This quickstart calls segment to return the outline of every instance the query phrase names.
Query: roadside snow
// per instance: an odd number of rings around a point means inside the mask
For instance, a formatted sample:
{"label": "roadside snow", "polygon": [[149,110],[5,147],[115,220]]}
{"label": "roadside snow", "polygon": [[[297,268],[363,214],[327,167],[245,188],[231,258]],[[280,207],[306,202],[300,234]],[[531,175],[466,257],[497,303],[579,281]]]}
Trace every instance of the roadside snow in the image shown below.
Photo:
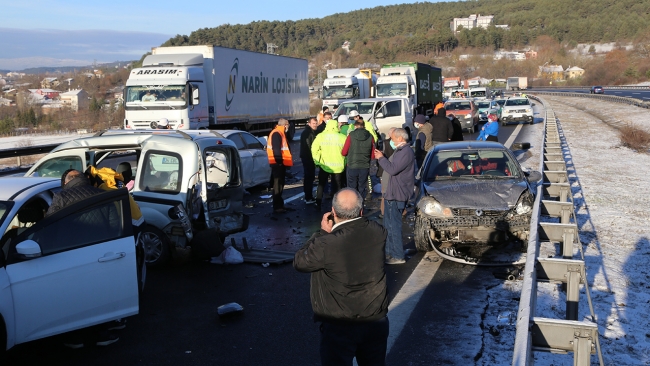
{"label": "roadside snow", "polygon": [[[642,108],[581,98],[546,97],[556,114],[568,145],[567,163],[579,230],[584,252],[588,279],[599,329],[604,361],[605,365],[650,365],[650,269],[648,265],[650,215],[647,210],[650,199],[650,178],[643,167],[650,162],[650,156],[621,146],[617,130],[598,120],[597,116],[617,125],[628,123],[650,131],[650,111]],[[565,294],[558,285],[539,284],[537,316],[564,318]],[[536,364],[568,364],[567,356],[536,353]],[[585,320],[591,318],[583,287],[579,313]],[[576,250],[574,257],[579,259],[580,253]]]}

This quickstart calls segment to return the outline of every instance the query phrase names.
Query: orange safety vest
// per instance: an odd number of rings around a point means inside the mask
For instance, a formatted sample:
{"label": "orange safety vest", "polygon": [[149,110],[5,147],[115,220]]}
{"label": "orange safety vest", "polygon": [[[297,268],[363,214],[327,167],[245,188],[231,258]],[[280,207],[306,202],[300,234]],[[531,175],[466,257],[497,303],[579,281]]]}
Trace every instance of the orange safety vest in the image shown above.
{"label": "orange safety vest", "polygon": [[283,126],[277,126],[269,135],[267,141],[267,152],[269,164],[276,164],[275,157],[273,153],[272,141],[272,137],[274,133],[279,133],[282,138],[282,145],[281,149],[282,157],[282,164],[285,166],[291,166],[293,165],[291,153],[288,146]]}

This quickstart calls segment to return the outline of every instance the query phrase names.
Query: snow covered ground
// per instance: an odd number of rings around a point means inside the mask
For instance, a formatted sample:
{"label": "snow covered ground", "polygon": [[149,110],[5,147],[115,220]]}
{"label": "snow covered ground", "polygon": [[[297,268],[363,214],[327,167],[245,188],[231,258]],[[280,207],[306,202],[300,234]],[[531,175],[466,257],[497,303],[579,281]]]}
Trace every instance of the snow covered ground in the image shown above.
{"label": "snow covered ground", "polygon": [[[631,124],[650,131],[650,110],[626,105],[580,98],[543,97],[558,118],[568,146],[567,165],[585,259],[589,284],[600,335],[600,341],[605,365],[650,365],[650,214],[647,209],[650,205],[650,179],[645,168],[650,162],[650,155],[634,151],[621,145],[617,130],[602,121],[615,125]],[[515,330],[512,303],[520,294],[522,281],[507,281],[489,290],[489,302],[483,323],[485,350],[477,365],[510,364]],[[566,297],[559,284],[538,283],[536,316],[564,319]],[[572,365],[573,355],[558,355],[536,352],[535,357],[536,365]],[[584,286],[580,298],[579,316],[583,319],[591,318]],[[549,243],[542,243],[541,256],[557,256],[559,249]],[[521,165],[539,170],[539,158],[531,158]],[[598,359],[594,354],[591,364],[598,365]],[[581,258],[577,247],[573,258]],[[541,137],[541,124],[533,126],[538,129]]]}

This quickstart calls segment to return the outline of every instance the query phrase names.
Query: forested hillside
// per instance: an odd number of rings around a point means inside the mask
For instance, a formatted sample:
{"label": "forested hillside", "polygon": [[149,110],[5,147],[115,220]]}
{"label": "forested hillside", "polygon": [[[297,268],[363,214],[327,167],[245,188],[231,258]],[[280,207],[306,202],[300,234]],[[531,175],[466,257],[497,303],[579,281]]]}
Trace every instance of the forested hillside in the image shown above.
{"label": "forested hillside", "polygon": [[[510,49],[527,45],[541,35],[547,35],[562,43],[594,43],[632,40],[650,29],[650,0],[477,0],[472,1],[406,4],[371,8],[328,16],[321,19],[309,19],[294,21],[262,21],[241,25],[223,25],[213,28],[205,28],[194,31],[189,36],[179,35],[167,41],[163,46],[210,44],[234,48],[265,52],[267,42],[279,46],[277,53],[288,56],[309,57],[324,51],[336,51],[346,40],[351,42],[350,49],[364,56],[371,62],[392,62],[397,55],[407,53],[431,57],[442,51],[450,51],[457,47],[482,47]],[[466,17],[471,14],[494,15],[494,23],[508,25],[511,29],[507,30],[497,28],[465,30],[454,36],[450,29],[450,23],[454,17]]]}

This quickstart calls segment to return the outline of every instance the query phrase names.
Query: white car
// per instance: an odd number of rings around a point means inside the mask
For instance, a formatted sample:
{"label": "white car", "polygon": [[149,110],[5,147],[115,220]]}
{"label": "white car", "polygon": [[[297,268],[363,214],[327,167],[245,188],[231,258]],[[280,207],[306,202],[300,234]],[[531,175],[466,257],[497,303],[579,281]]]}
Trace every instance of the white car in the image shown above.
{"label": "white car", "polygon": [[505,102],[501,111],[500,122],[504,126],[511,122],[523,122],[531,124],[534,122],[533,109],[534,103],[531,103],[527,97],[510,97]]}
{"label": "white car", "polygon": [[270,167],[265,143],[261,142],[260,139],[247,132],[238,130],[216,130],[215,132],[232,141],[238,149],[241,161],[242,171],[242,178],[244,189],[246,189],[264,184],[269,185],[271,174],[271,167]]}
{"label": "white car", "polygon": [[9,177],[0,179],[0,229],[3,234],[1,238],[0,267],[0,346],[7,350],[18,344],[134,315],[139,311],[139,282],[144,283],[144,260],[140,259],[141,266],[137,266],[136,249],[132,229],[127,189],[110,190],[66,207],[47,217],[43,216],[52,202],[53,194],[61,189],[60,178],[45,178]]}

